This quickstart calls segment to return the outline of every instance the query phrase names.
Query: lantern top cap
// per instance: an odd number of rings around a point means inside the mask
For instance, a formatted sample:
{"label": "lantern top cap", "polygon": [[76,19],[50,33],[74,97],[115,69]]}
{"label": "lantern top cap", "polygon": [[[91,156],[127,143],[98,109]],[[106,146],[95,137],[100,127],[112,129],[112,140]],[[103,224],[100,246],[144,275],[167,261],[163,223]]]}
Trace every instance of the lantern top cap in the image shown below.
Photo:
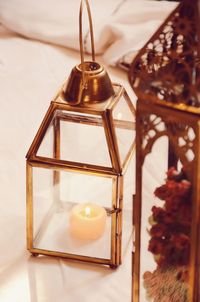
{"label": "lantern top cap", "polygon": [[83,68],[82,63],[76,66],[76,67],[81,73],[84,69],[84,72],[88,74],[92,74],[92,75],[100,73],[103,69],[103,65],[102,67],[99,63],[92,61],[87,61],[83,63],[84,65],[84,66]]}
{"label": "lantern top cap", "polygon": [[104,67],[95,61],[94,35],[93,32],[92,18],[89,4],[88,0],[85,0],[89,21],[89,25],[91,41],[92,57],[92,61],[84,61],[83,41],[82,26],[82,22],[83,0],[82,0],[80,5],[79,20],[79,41],[80,47],[81,63],[74,67],[72,70],[68,80],[63,90],[63,95],[66,102],[72,105],[76,105],[80,104],[84,105],[85,103],[90,104],[94,104],[103,102],[107,100],[114,95],[114,91],[113,86],[109,77]]}
{"label": "lantern top cap", "polygon": [[160,27],[139,52],[133,61],[129,73],[129,80],[134,91],[140,101],[151,103],[197,114],[200,115],[200,25],[200,0],[191,1],[189,0],[183,0],[168,17]]}
{"label": "lantern top cap", "polygon": [[[85,62],[75,66],[72,70],[67,83],[63,88],[63,96],[66,103],[73,105],[77,105],[81,104],[82,106],[86,105],[90,105],[104,102],[109,100],[115,94],[113,86],[107,73],[103,66],[96,62],[90,61]],[[83,69],[84,71],[84,80],[83,77]]]}

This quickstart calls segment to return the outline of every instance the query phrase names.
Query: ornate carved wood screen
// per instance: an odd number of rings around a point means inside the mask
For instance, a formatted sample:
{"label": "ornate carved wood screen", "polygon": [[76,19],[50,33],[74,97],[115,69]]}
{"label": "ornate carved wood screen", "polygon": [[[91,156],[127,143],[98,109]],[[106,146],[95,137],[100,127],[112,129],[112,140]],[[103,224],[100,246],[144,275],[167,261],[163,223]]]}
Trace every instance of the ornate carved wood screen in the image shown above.
{"label": "ornate carved wood screen", "polygon": [[[194,0],[186,0],[179,4],[158,30],[138,54],[132,64],[129,74],[130,83],[138,98],[136,113],[136,198],[134,221],[135,229],[135,238],[133,256],[133,293],[132,297],[134,302],[152,301],[157,302],[195,302],[200,301],[200,287],[199,283],[200,273],[199,265],[200,261],[200,240],[199,236],[200,212],[200,84],[199,17],[200,1]],[[146,169],[147,164],[152,166],[152,175],[155,171],[156,179],[150,179]],[[144,191],[147,186],[149,191]]]}

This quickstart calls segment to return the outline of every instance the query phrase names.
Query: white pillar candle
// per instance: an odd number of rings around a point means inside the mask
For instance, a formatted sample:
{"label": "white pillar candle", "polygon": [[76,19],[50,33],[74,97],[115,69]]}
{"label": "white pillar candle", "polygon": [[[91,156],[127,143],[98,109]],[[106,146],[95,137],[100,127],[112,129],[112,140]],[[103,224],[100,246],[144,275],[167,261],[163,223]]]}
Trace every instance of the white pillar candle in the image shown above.
{"label": "white pillar candle", "polygon": [[69,222],[69,228],[71,233],[73,237],[80,239],[87,240],[94,240],[100,238],[103,234],[105,230],[106,222],[106,212],[104,208],[98,205],[90,203],[86,203],[88,204],[81,204],[75,205],[72,209],[70,213]]}

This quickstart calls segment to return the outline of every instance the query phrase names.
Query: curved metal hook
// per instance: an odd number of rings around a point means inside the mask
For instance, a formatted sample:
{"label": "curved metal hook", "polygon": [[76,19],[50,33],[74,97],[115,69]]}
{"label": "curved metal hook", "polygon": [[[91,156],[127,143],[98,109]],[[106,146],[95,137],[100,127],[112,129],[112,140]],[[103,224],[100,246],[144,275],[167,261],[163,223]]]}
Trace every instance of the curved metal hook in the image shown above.
{"label": "curved metal hook", "polygon": [[84,1],[86,5],[89,22],[89,28],[91,40],[92,57],[92,61],[95,61],[95,56],[94,39],[93,26],[91,12],[88,0],[81,0],[80,6],[79,19],[79,42],[80,46],[81,62],[82,75],[83,83],[83,87],[85,84],[85,73],[84,58],[83,41],[82,24],[83,7],[83,3]]}

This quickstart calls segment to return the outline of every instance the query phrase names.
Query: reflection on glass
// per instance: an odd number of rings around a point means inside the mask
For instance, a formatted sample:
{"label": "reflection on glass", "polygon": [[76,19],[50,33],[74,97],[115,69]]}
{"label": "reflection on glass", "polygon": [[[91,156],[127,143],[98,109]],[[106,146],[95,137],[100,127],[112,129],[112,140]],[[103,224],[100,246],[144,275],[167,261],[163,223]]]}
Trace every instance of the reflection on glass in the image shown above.
{"label": "reflection on glass", "polygon": [[119,152],[121,163],[123,164],[126,159],[127,156],[130,149],[131,149],[134,142],[135,136],[135,125],[134,121],[135,119],[134,114],[131,110],[129,106],[128,102],[125,97],[122,97],[116,105],[114,109],[113,110],[113,120],[114,126]]}

